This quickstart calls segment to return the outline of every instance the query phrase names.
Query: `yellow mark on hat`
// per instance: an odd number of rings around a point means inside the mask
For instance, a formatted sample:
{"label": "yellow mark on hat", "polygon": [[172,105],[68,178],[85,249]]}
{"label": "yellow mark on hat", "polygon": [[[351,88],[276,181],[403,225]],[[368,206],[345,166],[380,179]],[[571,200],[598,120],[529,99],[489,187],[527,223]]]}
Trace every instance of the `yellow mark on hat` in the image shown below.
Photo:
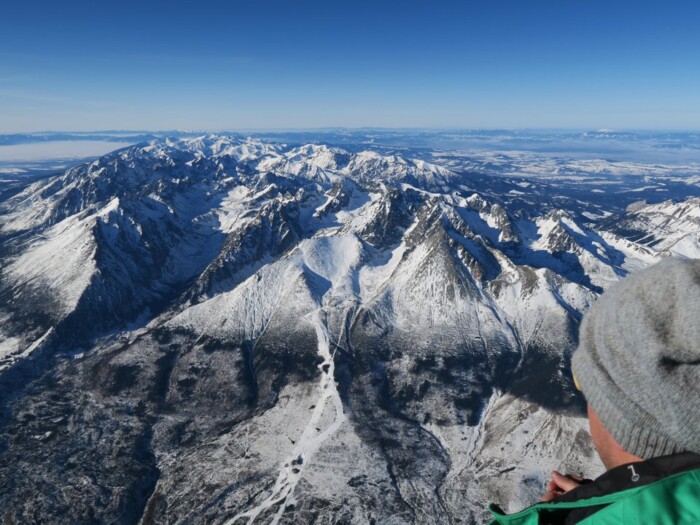
{"label": "yellow mark on hat", "polygon": [[574,385],[577,390],[582,392],[582,389],[575,375],[572,375],[573,379]]}

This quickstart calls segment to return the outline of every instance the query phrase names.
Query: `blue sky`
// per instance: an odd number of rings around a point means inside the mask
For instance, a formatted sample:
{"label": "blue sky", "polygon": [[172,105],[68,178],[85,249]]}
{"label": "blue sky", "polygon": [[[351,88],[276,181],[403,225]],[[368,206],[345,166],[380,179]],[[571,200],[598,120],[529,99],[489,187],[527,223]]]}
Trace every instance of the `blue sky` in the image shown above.
{"label": "blue sky", "polygon": [[661,2],[605,0],[363,1],[178,1],[54,1],[5,2],[0,19],[0,132],[48,130],[141,129],[241,129],[385,126],[391,127],[472,128],[478,127],[700,129],[700,3],[694,0]]}

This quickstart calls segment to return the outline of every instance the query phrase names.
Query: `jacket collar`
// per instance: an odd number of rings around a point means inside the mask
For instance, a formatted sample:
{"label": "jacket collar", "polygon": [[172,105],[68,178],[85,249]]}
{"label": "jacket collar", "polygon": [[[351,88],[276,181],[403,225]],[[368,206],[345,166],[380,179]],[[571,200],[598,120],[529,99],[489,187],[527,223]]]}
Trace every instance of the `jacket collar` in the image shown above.
{"label": "jacket collar", "polygon": [[582,485],[555,499],[554,502],[572,502],[613,493],[643,485],[649,484],[669,476],[683,472],[700,468],[700,455],[690,452],[685,452],[659,457],[639,462],[625,464],[612,469],[603,474],[593,481]]}

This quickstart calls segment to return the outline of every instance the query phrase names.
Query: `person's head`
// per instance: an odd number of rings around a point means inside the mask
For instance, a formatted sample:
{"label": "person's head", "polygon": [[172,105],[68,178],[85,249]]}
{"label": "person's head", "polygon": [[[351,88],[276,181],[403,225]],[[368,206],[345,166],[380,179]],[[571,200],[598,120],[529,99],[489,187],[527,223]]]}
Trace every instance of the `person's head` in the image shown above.
{"label": "person's head", "polygon": [[685,451],[700,452],[700,260],[670,259],[623,280],[612,287],[594,304],[584,318],[581,326],[579,346],[572,359],[572,369],[578,384],[589,404],[589,415],[592,439],[606,467],[611,468],[622,463]]}

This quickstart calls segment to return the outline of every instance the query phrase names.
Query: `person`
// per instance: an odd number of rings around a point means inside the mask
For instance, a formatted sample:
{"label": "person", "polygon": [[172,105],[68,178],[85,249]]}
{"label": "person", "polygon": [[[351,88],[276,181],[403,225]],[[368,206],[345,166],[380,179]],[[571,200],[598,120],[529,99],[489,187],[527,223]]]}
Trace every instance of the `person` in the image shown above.
{"label": "person", "polygon": [[537,524],[592,525],[601,524],[700,525],[700,260],[671,258],[630,276],[612,286],[590,309],[582,321],[578,346],[572,358],[572,371],[575,384],[587,401],[591,439],[607,471],[593,482],[553,472],[542,501],[518,513],[507,515],[495,505],[491,505],[492,524],[524,525]]}

